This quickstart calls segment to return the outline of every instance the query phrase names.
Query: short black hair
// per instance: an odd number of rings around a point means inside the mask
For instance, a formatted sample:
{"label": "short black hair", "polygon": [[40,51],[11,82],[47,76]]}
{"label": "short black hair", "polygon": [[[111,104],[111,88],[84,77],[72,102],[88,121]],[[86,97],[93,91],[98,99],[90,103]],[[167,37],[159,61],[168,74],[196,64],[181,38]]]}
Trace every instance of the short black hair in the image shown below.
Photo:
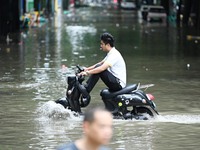
{"label": "short black hair", "polygon": [[95,119],[95,113],[98,112],[107,112],[111,113],[109,111],[102,107],[93,107],[95,108],[91,108],[87,110],[84,114],[83,122],[88,122],[92,123]]}
{"label": "short black hair", "polygon": [[111,47],[114,47],[114,37],[109,33],[106,32],[101,35],[101,40],[106,44],[110,44]]}

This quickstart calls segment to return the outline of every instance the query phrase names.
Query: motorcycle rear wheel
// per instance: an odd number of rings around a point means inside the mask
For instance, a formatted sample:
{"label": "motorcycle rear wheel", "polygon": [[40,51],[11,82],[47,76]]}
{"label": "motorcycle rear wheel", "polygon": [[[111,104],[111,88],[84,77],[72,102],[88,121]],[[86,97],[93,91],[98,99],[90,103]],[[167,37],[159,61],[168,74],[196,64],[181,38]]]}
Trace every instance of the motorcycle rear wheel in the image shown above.
{"label": "motorcycle rear wheel", "polygon": [[147,114],[152,117],[155,116],[153,114],[148,108],[144,107],[137,107],[136,110],[137,108],[137,113],[138,115],[142,115]]}

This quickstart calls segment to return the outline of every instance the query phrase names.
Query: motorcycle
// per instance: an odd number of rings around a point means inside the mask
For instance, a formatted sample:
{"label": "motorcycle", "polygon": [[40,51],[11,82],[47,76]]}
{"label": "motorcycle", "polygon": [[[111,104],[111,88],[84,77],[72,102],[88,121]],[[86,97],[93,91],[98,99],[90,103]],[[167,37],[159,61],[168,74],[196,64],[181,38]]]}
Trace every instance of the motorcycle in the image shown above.
{"label": "motorcycle", "polygon": [[[151,94],[144,94],[146,93],[140,89],[146,88],[146,89],[152,86],[155,86],[152,84],[148,85],[132,84],[133,85],[129,85],[122,89],[118,91],[114,92],[110,92],[107,88],[102,90],[100,93],[101,98],[104,103],[106,109],[110,111],[113,115],[115,119],[127,119],[146,120],[160,114],[156,111],[156,106],[153,101],[155,97]],[[81,109],[83,107],[87,107],[89,104],[91,99],[90,95],[87,91],[83,84],[85,77],[83,76],[77,75],[81,72],[85,70],[79,66],[76,66],[77,68],[75,75],[67,77],[67,83],[68,85],[66,93],[66,97],[62,98],[59,99],[55,101],[56,103],[60,104],[66,108],[71,110],[79,114],[82,114]]]}

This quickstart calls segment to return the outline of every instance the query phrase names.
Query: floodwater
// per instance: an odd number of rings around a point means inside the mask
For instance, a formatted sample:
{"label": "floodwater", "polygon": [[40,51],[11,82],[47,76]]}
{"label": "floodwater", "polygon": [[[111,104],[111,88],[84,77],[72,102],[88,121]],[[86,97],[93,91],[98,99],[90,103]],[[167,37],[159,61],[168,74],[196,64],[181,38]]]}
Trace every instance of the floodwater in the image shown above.
{"label": "floodwater", "polygon": [[[31,28],[21,32],[17,41],[12,41],[8,43],[0,44],[0,144],[0,150],[10,150],[14,149],[25,150],[29,149],[38,150],[53,150],[60,144],[70,142],[80,137],[81,129],[81,118],[74,117],[71,112],[56,104],[53,101],[65,95],[66,85],[66,76],[73,73],[73,67],[78,64],[85,66],[91,65],[100,60],[106,55],[99,50],[99,40],[100,34],[106,31],[111,32],[114,36],[116,40],[116,48],[120,50],[126,61],[128,76],[128,83],[155,84],[155,86],[148,89],[147,92],[152,93],[155,97],[155,103],[160,114],[157,118],[147,121],[124,121],[114,120],[114,135],[109,147],[114,150],[167,150],[174,149],[178,150],[199,149],[200,145],[199,141],[200,121],[200,41],[196,40],[187,40],[187,35],[198,35],[197,31],[193,29],[178,28],[164,24],[156,23],[142,23],[137,16],[137,12],[131,11],[122,11],[102,9],[82,8],[67,12],[62,16],[58,13],[54,20],[52,17],[49,22],[37,28]],[[99,95],[99,91],[106,86],[100,81],[91,93],[92,99],[91,103],[88,107],[99,105],[103,105]]]}

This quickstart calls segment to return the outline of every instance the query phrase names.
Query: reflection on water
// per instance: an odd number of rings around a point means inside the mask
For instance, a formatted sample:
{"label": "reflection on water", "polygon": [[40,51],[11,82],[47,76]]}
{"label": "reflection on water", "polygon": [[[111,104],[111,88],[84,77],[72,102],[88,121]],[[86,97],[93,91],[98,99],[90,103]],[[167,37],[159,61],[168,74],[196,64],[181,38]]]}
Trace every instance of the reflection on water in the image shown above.
{"label": "reflection on water", "polygon": [[[139,82],[142,84],[155,84],[155,86],[148,89],[147,92],[152,93],[156,98],[155,102],[161,115],[154,119],[147,121],[114,121],[114,135],[110,146],[112,149],[125,150],[133,149],[137,150],[141,149],[148,150],[173,149],[199,149],[199,140],[200,109],[199,92],[200,76],[199,41],[187,40],[186,35],[195,33],[195,30],[179,29],[158,24],[154,24],[138,23],[135,12],[129,11],[100,10],[96,9],[85,8],[72,11],[63,17],[57,16],[47,24],[37,29],[30,29],[20,34],[19,42],[7,44],[0,44],[0,103],[1,107],[0,112],[0,145],[1,149],[19,149],[23,150],[32,149],[55,149],[59,144],[72,141],[80,137],[81,129],[81,118],[74,117],[72,112],[65,109],[52,101],[64,96],[66,88],[66,76],[74,73],[74,66],[78,64],[87,66],[101,60],[105,54],[99,50],[99,35],[103,32],[107,31],[112,32],[116,40],[116,48],[120,50],[126,60],[128,73],[128,83],[134,83]],[[100,90],[106,86],[100,81],[91,93],[92,99],[90,106],[102,105],[99,94]]]}
{"label": "reflection on water", "polygon": [[83,42],[85,38],[86,33],[87,34],[96,35],[96,31],[97,32],[95,27],[85,26],[68,26],[67,25],[66,30],[70,39],[70,42],[72,46],[72,51],[74,55],[75,53],[75,55],[79,53],[77,51],[81,50],[85,50],[86,48],[84,46]]}

